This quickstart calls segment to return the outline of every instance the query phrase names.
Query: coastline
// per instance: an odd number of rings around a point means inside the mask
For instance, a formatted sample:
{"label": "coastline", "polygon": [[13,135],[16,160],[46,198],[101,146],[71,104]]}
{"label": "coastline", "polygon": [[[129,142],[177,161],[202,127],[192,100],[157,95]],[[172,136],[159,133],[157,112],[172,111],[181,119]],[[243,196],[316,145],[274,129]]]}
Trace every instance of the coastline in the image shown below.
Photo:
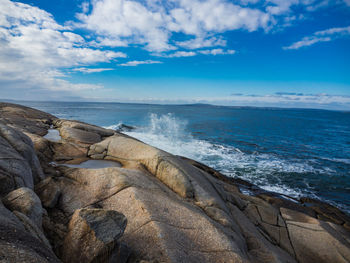
{"label": "coastline", "polygon": [[[263,190],[243,180],[230,178],[201,163],[165,152],[124,134],[81,122],[64,120],[40,111],[9,103],[0,103],[1,141],[5,150],[1,151],[1,158],[12,161],[10,166],[6,160],[0,163],[1,178],[0,231],[10,226],[28,239],[35,239],[34,244],[45,244],[44,252],[24,241],[18,246],[20,238],[1,233],[7,243],[14,244],[14,248],[10,248],[0,241],[5,258],[16,257],[16,251],[22,248],[25,256],[22,260],[32,257],[44,262],[44,254],[51,258],[49,262],[68,262],[75,257],[77,263],[81,260],[107,262],[113,258],[126,262],[199,262],[307,262],[350,262],[350,218],[334,206],[308,198],[296,199]],[[78,165],[89,160],[102,160],[118,163],[117,167],[108,167],[99,169],[69,168],[65,164]],[[59,131],[60,140],[47,140],[45,136],[51,128]],[[32,202],[15,203],[19,196],[27,196]],[[83,244],[76,244],[77,239],[84,240]],[[112,229],[116,227],[120,230],[117,234]],[[16,223],[9,224],[8,218]],[[99,227],[90,222],[91,218]],[[92,253],[91,247],[97,248]]]}

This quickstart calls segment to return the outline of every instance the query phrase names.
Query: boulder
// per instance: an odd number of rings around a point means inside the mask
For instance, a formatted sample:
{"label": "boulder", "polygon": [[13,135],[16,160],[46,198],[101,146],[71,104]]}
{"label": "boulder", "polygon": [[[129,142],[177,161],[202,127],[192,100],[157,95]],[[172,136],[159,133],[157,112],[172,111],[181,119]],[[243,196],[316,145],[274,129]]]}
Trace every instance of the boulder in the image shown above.
{"label": "boulder", "polygon": [[19,218],[27,218],[22,221],[29,222],[27,228],[30,224],[33,228],[37,227],[24,215],[18,217],[3,206],[2,202],[0,200],[0,258],[2,262],[13,262],[36,263],[56,263],[60,262],[50,248],[40,239],[38,235],[33,232],[28,231]]}
{"label": "boulder", "polygon": [[121,162],[130,161],[139,162],[144,165],[147,169],[171,189],[183,197],[193,197],[193,189],[188,177],[188,173],[192,171],[196,172],[194,168],[189,165],[184,165],[180,169],[178,163],[182,161],[180,159],[165,152],[128,137],[120,135],[114,135],[101,142],[90,147],[89,154],[91,156],[105,152],[108,157],[113,158]]}
{"label": "boulder", "polygon": [[26,132],[25,134],[32,140],[34,148],[35,151],[41,164],[46,164],[50,162],[53,158],[54,153],[52,149],[50,141],[49,141],[41,136],[34,134]]}
{"label": "boulder", "polygon": [[131,248],[132,254],[131,256],[132,262],[140,260],[157,260],[161,262],[240,262],[247,260],[247,255],[244,249],[244,240],[239,234],[223,227],[219,224],[209,218],[202,210],[197,207],[178,200],[170,194],[159,189],[150,190],[137,187],[130,187],[121,191],[117,194],[101,202],[100,205],[106,209],[120,210],[126,217],[130,219],[128,226],[122,240]]}
{"label": "boulder", "polygon": [[0,196],[3,196],[15,189],[19,187],[26,187],[33,188],[34,182],[33,183],[32,171],[30,166],[28,162],[9,144],[7,140],[0,136]]}
{"label": "boulder", "polygon": [[52,177],[48,177],[42,181],[35,186],[35,191],[38,195],[39,196],[43,206],[46,208],[54,208],[56,205],[61,194],[61,191],[59,187],[55,181]]}
{"label": "boulder", "polygon": [[8,103],[0,102],[0,120],[7,125],[11,126],[20,131],[35,134],[42,136],[46,134],[49,127],[53,120],[57,118],[52,115],[35,109],[34,109],[20,105]]}
{"label": "boulder", "polygon": [[350,216],[346,214],[339,209],[322,201],[310,198],[303,197],[301,200],[302,204],[307,204],[308,208],[316,212],[318,218],[335,223],[340,225],[345,224],[350,224]]}
{"label": "boulder", "polygon": [[56,119],[54,122],[55,125],[60,128],[72,128],[80,130],[97,134],[102,137],[106,137],[111,136],[115,133],[115,131],[108,129],[107,129],[93,125],[77,121],[70,120]]}
{"label": "boulder", "polygon": [[8,194],[3,198],[3,202],[6,207],[12,211],[16,211],[20,212],[25,215],[31,220],[36,223],[37,227],[42,228],[42,217],[43,211],[39,197],[35,194],[33,190],[25,187],[21,187],[13,191]]}
{"label": "boulder", "polygon": [[[9,168],[13,165],[9,165],[8,161],[13,161],[17,163],[23,162],[23,158],[26,162],[25,166],[29,165],[30,171],[25,174],[31,173],[31,176],[24,176],[27,178],[22,177],[26,183],[33,180],[35,184],[44,178],[44,175],[38,159],[35,152],[33,144],[30,138],[23,133],[0,122],[0,136],[1,140],[0,142],[3,146],[0,157],[5,163],[3,166],[5,170],[9,173],[17,174],[16,167],[12,168]],[[21,159],[20,161],[17,159]],[[1,163],[0,166],[1,169]]]}
{"label": "boulder", "polygon": [[82,145],[67,141],[53,143],[51,143],[53,149],[54,155],[53,159],[58,161],[63,160],[69,160],[77,158],[86,157],[87,155],[88,149],[86,145]]}
{"label": "boulder", "polygon": [[288,232],[298,261],[302,263],[313,262],[325,263],[334,262],[350,262],[350,253],[349,232],[344,232],[338,228],[339,226],[334,225],[334,229],[330,223],[320,221],[313,223],[308,223],[291,221],[287,221]]}
{"label": "boulder", "polygon": [[101,137],[100,135],[96,133],[78,129],[64,126],[65,127],[60,128],[60,134],[63,139],[76,143],[85,144],[91,144],[96,143],[101,141]]}
{"label": "boulder", "polygon": [[117,247],[117,241],[123,234],[127,222],[125,216],[113,210],[93,209],[80,209],[75,211],[69,224],[69,231],[64,241],[63,249],[62,253],[63,257],[63,262],[108,262],[113,250]]}
{"label": "boulder", "polygon": [[[209,207],[203,210],[190,202],[185,201],[154,177],[149,175],[146,171],[114,167],[101,169],[64,169],[62,177],[56,179],[62,192],[60,201],[57,205],[60,210],[67,214],[71,214],[77,209],[85,207],[99,207],[103,209],[121,211],[128,219],[128,225],[126,231],[121,239],[131,249],[130,262],[141,260],[157,260],[161,262],[195,262],[199,261],[204,262],[246,262],[250,256],[245,247],[246,242],[235,222],[222,220],[214,221],[210,217],[223,217],[222,213],[226,214],[226,218],[234,216],[214,207]],[[278,262],[277,258],[293,260],[286,253],[276,247],[274,252],[270,252],[272,262]],[[242,213],[243,220],[248,220]],[[259,239],[264,238],[260,234]],[[218,213],[219,215],[210,215]]]}
{"label": "boulder", "polygon": [[293,210],[281,207],[280,210],[282,216],[284,220],[289,221],[294,221],[304,223],[318,224],[319,220],[304,213],[302,213],[298,211]]}
{"label": "boulder", "polygon": [[51,246],[49,242],[43,232],[41,226],[39,227],[35,221],[34,221],[29,218],[24,214],[18,211],[13,211],[13,213],[22,223],[26,231],[32,235],[32,236],[37,238],[39,240],[50,250],[51,250]]}

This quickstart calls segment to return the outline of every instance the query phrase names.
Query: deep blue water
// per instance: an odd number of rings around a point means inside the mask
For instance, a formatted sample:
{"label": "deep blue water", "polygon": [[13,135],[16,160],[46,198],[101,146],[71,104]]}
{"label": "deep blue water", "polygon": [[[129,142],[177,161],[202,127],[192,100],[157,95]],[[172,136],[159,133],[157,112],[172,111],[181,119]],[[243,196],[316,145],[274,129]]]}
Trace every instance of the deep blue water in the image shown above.
{"label": "deep blue water", "polygon": [[94,124],[111,128],[117,128],[121,123],[138,127],[128,134],[155,146],[175,154],[182,155],[200,161],[230,176],[237,176],[247,180],[265,189],[284,193],[295,197],[304,196],[309,196],[330,202],[350,212],[350,112],[298,109],[244,108],[224,107],[205,105],[149,105],[135,104],[67,102],[20,102],[18,103],[48,112],[61,118],[75,119]]}

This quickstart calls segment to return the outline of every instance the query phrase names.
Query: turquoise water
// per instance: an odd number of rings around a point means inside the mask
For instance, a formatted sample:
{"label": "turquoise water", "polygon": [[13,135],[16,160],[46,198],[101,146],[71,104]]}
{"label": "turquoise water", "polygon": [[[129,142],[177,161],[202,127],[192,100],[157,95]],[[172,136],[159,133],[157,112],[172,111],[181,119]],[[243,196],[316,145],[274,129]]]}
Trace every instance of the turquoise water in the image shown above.
{"label": "turquoise water", "polygon": [[137,128],[126,133],[154,146],[158,147],[172,153],[188,157],[204,163],[230,176],[243,178],[265,189],[282,193],[295,197],[304,196],[309,196],[330,202],[345,210],[350,211],[350,112],[330,111],[303,109],[288,109],[223,107],[206,105],[155,105],[102,103],[20,102],[22,104],[48,112],[62,118],[75,119],[101,126],[117,129],[122,124],[135,126]]}

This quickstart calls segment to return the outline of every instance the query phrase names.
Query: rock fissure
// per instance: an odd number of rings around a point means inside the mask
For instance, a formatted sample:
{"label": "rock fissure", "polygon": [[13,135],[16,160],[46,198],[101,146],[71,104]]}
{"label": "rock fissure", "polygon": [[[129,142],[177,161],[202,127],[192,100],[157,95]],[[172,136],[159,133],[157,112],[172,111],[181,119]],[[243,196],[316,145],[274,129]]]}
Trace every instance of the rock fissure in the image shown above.
{"label": "rock fissure", "polygon": [[124,190],[128,189],[129,188],[133,186],[131,185],[129,185],[124,187],[120,189],[119,189],[113,193],[105,197],[98,199],[98,201],[94,202],[91,203],[84,206],[84,208],[89,207],[87,206],[95,205],[102,202],[106,200],[123,191]]}
{"label": "rock fissure", "polygon": [[[283,218],[281,213],[279,213],[280,216],[284,223],[287,235],[289,242],[293,251],[293,255],[292,256],[296,257],[296,252],[293,245],[290,235],[289,230],[287,226],[286,220],[283,219],[285,218]],[[280,233],[280,241],[281,239],[281,231]]]}
{"label": "rock fissure", "polygon": [[290,225],[300,228],[311,231],[316,232],[324,232],[324,230],[322,229],[314,229],[304,226],[299,225],[297,224],[293,224],[292,221],[287,221],[287,229],[289,224]]}

